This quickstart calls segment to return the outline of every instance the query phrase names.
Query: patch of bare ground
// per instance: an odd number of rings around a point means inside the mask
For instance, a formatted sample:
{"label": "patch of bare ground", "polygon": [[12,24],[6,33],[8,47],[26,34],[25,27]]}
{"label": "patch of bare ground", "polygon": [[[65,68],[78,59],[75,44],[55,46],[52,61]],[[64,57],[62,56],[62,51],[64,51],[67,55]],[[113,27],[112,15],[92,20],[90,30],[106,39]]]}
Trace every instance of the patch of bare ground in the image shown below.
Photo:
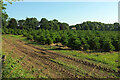
{"label": "patch of bare ground", "polygon": [[[24,56],[26,57],[21,61],[23,62],[20,62],[23,67],[24,68],[28,70],[33,70],[33,75],[35,75],[35,77],[39,77],[37,76],[41,75],[53,78],[78,78],[83,77],[81,78],[86,77],[107,77],[111,78],[115,76],[110,76],[109,73],[113,73],[115,72],[106,68],[104,68],[100,66],[98,66],[92,63],[86,62],[88,61],[79,60],[75,58],[67,56],[64,55],[59,53],[55,53],[55,52],[44,49],[41,48],[30,44],[28,44],[20,40],[13,38],[3,38],[3,47],[4,51],[7,51],[5,52],[10,53],[12,49],[13,52],[12,55],[13,58],[20,58]],[[86,71],[87,72],[89,72],[83,75],[77,74],[75,74],[76,70],[70,70],[66,68],[63,66],[51,61],[51,59],[60,60],[66,63],[67,64],[71,64]],[[80,73],[80,70],[79,71]]]}
{"label": "patch of bare ground", "polygon": [[[20,54],[24,54],[26,56],[23,60],[23,62],[19,62],[22,64],[23,68],[27,69],[32,70],[32,68],[40,70],[44,69],[43,70],[41,73],[43,73],[45,77],[47,74],[47,77],[56,78],[64,78],[73,77],[73,75],[71,75],[67,74],[66,70],[63,69],[53,63],[49,63],[51,62],[44,57],[40,56],[39,57],[36,53],[35,55],[34,52],[30,49],[26,48],[22,46],[20,46],[21,45],[23,44],[20,44],[19,46],[15,46],[17,45],[14,41],[15,44],[12,43],[13,40],[12,39],[10,43],[9,44],[10,38],[9,41],[6,39],[4,39],[4,43],[7,43],[7,47],[6,48],[3,43],[3,46],[5,51],[7,51],[7,53],[11,52],[11,51],[14,47],[15,49],[12,54],[13,54],[12,57],[15,58],[19,58],[20,56]],[[35,72],[37,74],[39,74],[34,76],[38,76],[40,74]],[[7,48],[8,47],[10,48]]]}

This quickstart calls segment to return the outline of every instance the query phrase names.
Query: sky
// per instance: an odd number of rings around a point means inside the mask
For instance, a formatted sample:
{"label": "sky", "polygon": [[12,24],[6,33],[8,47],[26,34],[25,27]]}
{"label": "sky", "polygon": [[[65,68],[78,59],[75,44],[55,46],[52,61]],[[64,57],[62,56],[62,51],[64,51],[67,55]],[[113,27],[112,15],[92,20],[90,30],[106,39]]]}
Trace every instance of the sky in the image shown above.
{"label": "sky", "polygon": [[40,22],[41,18],[45,18],[49,20],[57,19],[57,20],[61,22],[65,22],[71,25],[79,24],[86,21],[94,21],[106,23],[113,23],[118,22],[118,4],[117,0],[116,2],[29,2],[25,1],[27,2],[16,2],[11,5],[12,4],[7,4],[6,11],[11,18],[16,18],[17,20],[29,18],[34,17],[38,19]]}
{"label": "sky", "polygon": [[[20,0],[20,1],[24,2],[22,1],[27,2],[116,2],[120,1],[120,0]],[[13,0],[8,0],[11,1]],[[4,1],[6,0],[2,0]]]}

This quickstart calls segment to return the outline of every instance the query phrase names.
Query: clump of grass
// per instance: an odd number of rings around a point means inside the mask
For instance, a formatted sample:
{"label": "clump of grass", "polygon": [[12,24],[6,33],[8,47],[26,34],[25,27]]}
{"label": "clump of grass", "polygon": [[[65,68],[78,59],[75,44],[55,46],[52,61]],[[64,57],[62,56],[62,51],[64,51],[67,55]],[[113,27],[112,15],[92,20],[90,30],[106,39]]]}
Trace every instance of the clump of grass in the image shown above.
{"label": "clump of grass", "polygon": [[[31,71],[25,70],[20,63],[18,63],[23,60],[23,58],[21,59],[22,58],[18,59],[14,59],[11,57],[12,53],[8,55],[7,54],[7,58],[3,64],[3,68],[2,71],[3,69],[2,76],[4,78],[35,78],[34,74],[33,76],[33,71],[36,71],[36,69],[32,69]],[[47,78],[47,77],[39,75],[39,78]],[[5,54],[4,52],[3,54]],[[19,62],[18,61],[19,59]]]}
{"label": "clump of grass", "polygon": [[87,73],[84,69],[80,68],[78,68],[75,66],[71,64],[67,64],[59,60],[51,59],[51,61],[56,63],[64,67],[69,70],[75,70],[76,72],[74,73],[81,75],[81,76],[85,76],[85,73]]}
{"label": "clump of grass", "polygon": [[28,77],[26,78],[33,77],[29,72],[29,71],[24,70],[21,65],[17,62],[15,61],[17,60],[15,60],[10,57],[9,56],[9,60],[8,58],[4,63],[2,77],[5,78],[20,78],[18,77],[23,78],[25,78]]}
{"label": "clump of grass", "polygon": [[55,50],[55,52],[58,52],[65,55],[74,57],[79,59],[88,60],[86,61],[97,63],[95,64],[101,63],[101,65],[103,65],[107,66],[112,69],[117,71],[118,70],[117,66],[118,68],[118,63],[116,62],[118,59],[118,53],[111,53],[101,54],[103,53],[90,54],[80,53],[76,51],[72,50],[74,51],[66,50]]}

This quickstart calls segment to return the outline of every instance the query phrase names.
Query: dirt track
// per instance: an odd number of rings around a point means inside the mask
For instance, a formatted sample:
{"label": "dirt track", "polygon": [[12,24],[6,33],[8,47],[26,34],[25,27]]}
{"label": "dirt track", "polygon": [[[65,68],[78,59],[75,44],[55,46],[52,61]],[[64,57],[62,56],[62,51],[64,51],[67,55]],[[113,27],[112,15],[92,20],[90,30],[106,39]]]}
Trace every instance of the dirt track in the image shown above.
{"label": "dirt track", "polygon": [[[36,77],[38,77],[39,73],[42,72],[40,75],[45,76],[52,78],[76,78],[93,77],[97,77],[95,78],[104,77],[112,77],[114,76],[110,76],[109,73],[113,73],[115,72],[106,68],[101,67],[91,63],[85,62],[87,61],[79,60],[68,56],[62,55],[64,54],[57,53],[47,50],[43,49],[39,47],[33,46],[35,45],[28,44],[24,42],[14,38],[3,38],[3,50],[9,54],[9,53],[13,52],[12,55],[13,58],[22,58],[24,59],[20,63],[23,67],[25,69],[30,70],[34,68],[35,69],[37,70],[32,74]],[[66,68],[66,67],[55,62],[50,59],[58,60],[62,61],[68,64],[71,64],[77,67],[77,68],[81,68],[79,70],[71,69]],[[82,73],[81,69],[86,71],[84,72],[86,73]],[[85,75],[77,74],[80,73],[81,73]],[[23,58],[24,56],[26,58]]]}

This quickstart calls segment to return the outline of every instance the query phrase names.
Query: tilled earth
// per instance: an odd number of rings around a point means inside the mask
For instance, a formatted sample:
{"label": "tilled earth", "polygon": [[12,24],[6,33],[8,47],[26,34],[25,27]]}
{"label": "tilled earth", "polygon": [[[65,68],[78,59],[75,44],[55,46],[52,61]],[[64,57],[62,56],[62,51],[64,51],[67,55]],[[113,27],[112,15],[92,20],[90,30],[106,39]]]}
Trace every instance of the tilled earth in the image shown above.
{"label": "tilled earth", "polygon": [[[37,77],[38,77],[39,73],[41,76],[46,76],[52,78],[105,78],[103,77],[109,78],[113,78],[114,76],[110,74],[117,74],[116,72],[110,69],[102,67],[86,61],[77,59],[72,57],[68,56],[58,53],[44,49],[41,48],[37,46],[35,46],[31,44],[25,43],[25,42],[15,38],[9,37],[11,38],[3,38],[3,45],[2,47],[5,53],[10,54],[12,51],[12,56],[10,57],[21,59],[19,58],[23,58],[23,60],[19,62],[18,60],[18,62],[22,65],[24,69],[28,70],[32,70],[34,67],[35,71],[33,73],[34,76]],[[62,65],[52,60],[60,61],[64,62],[67,66],[68,64],[67,68],[65,65]],[[77,70],[74,68],[69,68],[69,65],[72,65],[76,67],[77,69]]]}

